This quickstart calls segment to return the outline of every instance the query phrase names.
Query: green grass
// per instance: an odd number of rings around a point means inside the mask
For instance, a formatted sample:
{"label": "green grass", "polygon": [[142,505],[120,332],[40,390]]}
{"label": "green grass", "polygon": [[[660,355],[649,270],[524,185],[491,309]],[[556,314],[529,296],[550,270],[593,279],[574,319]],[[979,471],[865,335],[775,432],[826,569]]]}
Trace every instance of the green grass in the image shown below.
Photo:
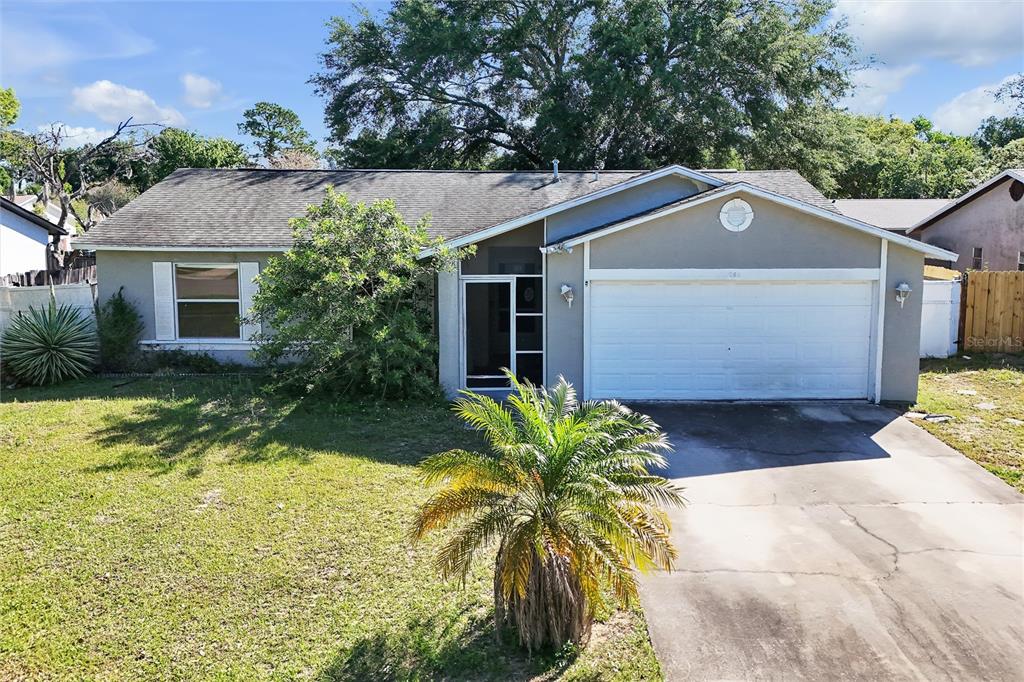
{"label": "green grass", "polygon": [[438,579],[430,560],[440,538],[412,547],[404,537],[416,507],[427,495],[413,466],[428,454],[454,447],[475,447],[475,436],[455,421],[444,404],[366,406],[264,399],[252,377],[196,379],[87,380],[47,389],[4,390],[0,413],[0,679],[640,679],[661,677],[639,610],[609,613],[582,654],[564,652],[526,658],[505,634],[503,645],[494,640],[489,562],[481,561],[464,586]]}
{"label": "green grass", "polygon": [[[942,423],[916,422],[925,429],[1024,493],[1024,356],[1003,354],[971,354],[969,359],[961,358],[923,360],[918,403],[912,409],[916,411],[951,415],[955,419]],[[995,409],[984,409],[977,406],[987,404]]]}

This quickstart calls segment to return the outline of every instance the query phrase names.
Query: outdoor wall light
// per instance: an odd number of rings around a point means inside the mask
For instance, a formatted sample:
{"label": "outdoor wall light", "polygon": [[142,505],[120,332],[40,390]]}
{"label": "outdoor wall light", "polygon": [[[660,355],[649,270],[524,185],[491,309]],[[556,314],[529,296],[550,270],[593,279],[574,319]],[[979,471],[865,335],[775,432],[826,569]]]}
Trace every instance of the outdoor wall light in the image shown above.
{"label": "outdoor wall light", "polygon": [[906,282],[901,282],[895,287],[896,295],[896,299],[902,309],[906,300],[912,291],[911,286]]}
{"label": "outdoor wall light", "polygon": [[567,302],[568,306],[571,308],[574,298],[574,291],[573,287],[567,284],[562,284],[560,290],[561,295],[563,299]]}

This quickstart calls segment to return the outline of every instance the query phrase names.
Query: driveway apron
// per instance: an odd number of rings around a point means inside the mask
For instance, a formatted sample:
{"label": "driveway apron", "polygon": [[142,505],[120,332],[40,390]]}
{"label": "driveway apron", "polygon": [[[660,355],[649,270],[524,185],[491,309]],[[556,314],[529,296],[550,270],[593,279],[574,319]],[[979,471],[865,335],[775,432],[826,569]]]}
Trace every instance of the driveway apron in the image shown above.
{"label": "driveway apron", "polygon": [[668,475],[684,485],[689,506],[670,511],[679,558],[673,572],[644,575],[640,592],[653,642],[667,680],[823,680],[827,679],[1024,680],[1024,496],[891,410],[863,403],[717,404],[650,403],[631,406],[651,415],[668,433],[675,448]]}

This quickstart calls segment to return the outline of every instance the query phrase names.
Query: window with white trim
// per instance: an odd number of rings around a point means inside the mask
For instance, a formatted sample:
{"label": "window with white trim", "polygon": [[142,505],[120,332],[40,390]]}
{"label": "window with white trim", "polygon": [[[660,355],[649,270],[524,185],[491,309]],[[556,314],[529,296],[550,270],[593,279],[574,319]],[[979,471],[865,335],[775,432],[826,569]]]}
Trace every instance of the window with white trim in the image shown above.
{"label": "window with white trim", "polygon": [[1024,271],[1024,251],[1020,251],[1018,254],[1018,271]]}
{"label": "window with white trim", "polygon": [[186,339],[241,339],[240,313],[239,274],[237,264],[200,265],[174,264],[174,283],[177,338]]}
{"label": "window with white trim", "polygon": [[974,247],[973,250],[972,265],[972,269],[977,270],[983,270],[983,251],[982,247]]}

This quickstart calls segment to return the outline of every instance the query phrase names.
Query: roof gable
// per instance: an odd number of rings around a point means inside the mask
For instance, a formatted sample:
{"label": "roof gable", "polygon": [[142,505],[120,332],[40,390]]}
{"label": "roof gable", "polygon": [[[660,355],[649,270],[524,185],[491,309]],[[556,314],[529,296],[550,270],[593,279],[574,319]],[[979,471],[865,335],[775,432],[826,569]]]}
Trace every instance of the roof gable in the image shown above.
{"label": "roof gable", "polygon": [[1007,169],[977,186],[933,213],[923,218],[908,229],[909,234],[918,233],[950,213],[969,203],[1007,180],[1024,183],[1024,169]]}
{"label": "roof gable", "polygon": [[957,260],[958,254],[910,238],[808,203],[772,192],[745,182],[740,182],[723,186],[685,198],[667,205],[654,208],[627,219],[594,228],[546,247],[551,250],[570,249],[579,244],[699,205],[739,193],[746,193],[787,206],[801,212],[853,229],[875,236],[925,254],[934,258],[949,261]]}
{"label": "roof gable", "polygon": [[24,208],[16,203],[9,200],[5,197],[0,197],[0,203],[4,211],[8,211],[13,214],[27,221],[44,230],[54,236],[66,236],[68,232],[45,218],[36,214],[34,211]]}

